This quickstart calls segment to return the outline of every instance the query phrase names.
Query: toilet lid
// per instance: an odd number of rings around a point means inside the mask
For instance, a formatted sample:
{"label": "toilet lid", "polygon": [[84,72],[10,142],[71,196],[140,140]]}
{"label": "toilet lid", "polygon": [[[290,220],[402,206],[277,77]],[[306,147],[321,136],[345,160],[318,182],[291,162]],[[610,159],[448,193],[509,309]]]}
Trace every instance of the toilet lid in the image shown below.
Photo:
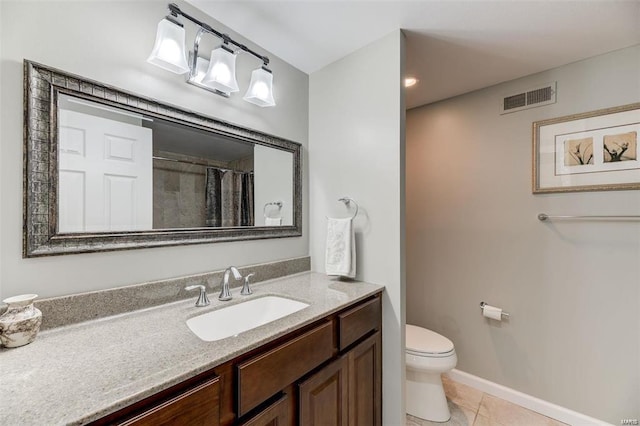
{"label": "toilet lid", "polygon": [[406,348],[408,352],[422,353],[427,354],[441,354],[453,351],[454,347],[453,342],[447,338],[433,331],[417,326],[406,324]]}

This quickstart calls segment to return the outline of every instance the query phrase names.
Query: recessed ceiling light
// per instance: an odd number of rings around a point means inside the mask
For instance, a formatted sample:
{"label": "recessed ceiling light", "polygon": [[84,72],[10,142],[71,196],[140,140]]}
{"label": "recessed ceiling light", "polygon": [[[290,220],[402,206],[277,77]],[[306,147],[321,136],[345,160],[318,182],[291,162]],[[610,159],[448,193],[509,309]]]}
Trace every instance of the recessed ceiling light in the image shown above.
{"label": "recessed ceiling light", "polygon": [[409,78],[405,78],[404,83],[405,87],[411,87],[418,83],[418,79],[414,77],[407,77]]}

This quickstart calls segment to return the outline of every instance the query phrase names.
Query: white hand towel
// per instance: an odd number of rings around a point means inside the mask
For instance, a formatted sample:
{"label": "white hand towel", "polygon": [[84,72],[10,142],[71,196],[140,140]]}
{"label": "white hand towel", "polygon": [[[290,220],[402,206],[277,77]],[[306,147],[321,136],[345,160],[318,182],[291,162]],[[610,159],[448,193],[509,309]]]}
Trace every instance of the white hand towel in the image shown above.
{"label": "white hand towel", "polygon": [[265,220],[265,226],[281,226],[282,218],[280,217],[273,218],[271,217],[266,217]]}
{"label": "white hand towel", "polygon": [[330,276],[342,276],[351,278],[355,278],[356,274],[356,266],[355,235],[352,220],[352,218],[328,218],[327,238],[326,249],[326,273]]}

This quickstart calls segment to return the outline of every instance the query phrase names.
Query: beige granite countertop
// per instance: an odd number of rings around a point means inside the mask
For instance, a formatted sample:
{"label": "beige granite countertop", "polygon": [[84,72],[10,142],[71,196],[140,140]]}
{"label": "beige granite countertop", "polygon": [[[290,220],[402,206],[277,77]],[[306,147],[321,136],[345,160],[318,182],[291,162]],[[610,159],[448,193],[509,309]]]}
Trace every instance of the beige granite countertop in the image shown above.
{"label": "beige granite countertop", "polygon": [[[306,272],[253,285],[254,294],[246,298],[239,295],[239,288],[232,291],[234,298],[231,302],[219,302],[215,294],[210,292],[211,306],[197,309],[194,304],[196,298],[160,306],[41,332],[34,342],[24,347],[0,350],[0,425],[37,425],[84,424],[97,419],[223,363],[289,332],[339,310],[352,303],[382,291],[382,286],[360,282],[342,282],[321,274]],[[270,294],[283,296],[309,303],[309,307],[289,316],[232,337],[215,342],[203,342],[186,327],[187,319],[233,303]]]}

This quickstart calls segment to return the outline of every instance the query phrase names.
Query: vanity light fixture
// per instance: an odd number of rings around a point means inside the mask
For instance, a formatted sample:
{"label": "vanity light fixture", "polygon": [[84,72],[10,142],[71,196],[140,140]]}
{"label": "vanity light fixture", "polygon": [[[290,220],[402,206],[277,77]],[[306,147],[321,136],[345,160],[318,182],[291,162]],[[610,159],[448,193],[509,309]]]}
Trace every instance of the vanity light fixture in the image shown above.
{"label": "vanity light fixture", "polygon": [[220,91],[230,93],[240,91],[237,83],[235,74],[236,60],[236,54],[224,44],[212,51],[208,69],[202,80],[203,84],[214,88]]}
{"label": "vanity light fixture", "polygon": [[147,61],[148,62],[171,72],[178,74],[183,74],[188,72],[189,68],[186,57],[185,50],[185,30],[182,24],[177,20],[177,16],[169,15],[158,23],[155,43],[152,51]]}
{"label": "vanity light fixture", "polygon": [[252,71],[251,80],[249,87],[243,99],[247,101],[263,107],[274,106],[275,102],[273,97],[272,84],[273,76],[270,70],[263,66]]}
{"label": "vanity light fixture", "polygon": [[[170,14],[159,23],[154,47],[152,53],[147,61],[164,69],[179,74],[188,73],[187,78],[188,83],[225,97],[230,97],[231,94],[240,90],[236,78],[235,68],[237,55],[243,52],[247,53],[259,59],[262,63],[261,67],[252,72],[251,82],[243,99],[249,102],[262,107],[276,106],[273,94],[273,74],[268,68],[269,58],[254,51],[243,44],[237,42],[227,35],[217,31],[207,24],[185,13],[175,3],[168,4]],[[201,36],[206,33],[213,35],[223,40],[221,46],[212,50],[210,60],[200,57],[198,52]],[[197,25],[198,29],[194,41],[193,51],[189,53],[189,60],[186,59],[185,46],[185,31],[183,26],[178,20],[179,16]]]}

